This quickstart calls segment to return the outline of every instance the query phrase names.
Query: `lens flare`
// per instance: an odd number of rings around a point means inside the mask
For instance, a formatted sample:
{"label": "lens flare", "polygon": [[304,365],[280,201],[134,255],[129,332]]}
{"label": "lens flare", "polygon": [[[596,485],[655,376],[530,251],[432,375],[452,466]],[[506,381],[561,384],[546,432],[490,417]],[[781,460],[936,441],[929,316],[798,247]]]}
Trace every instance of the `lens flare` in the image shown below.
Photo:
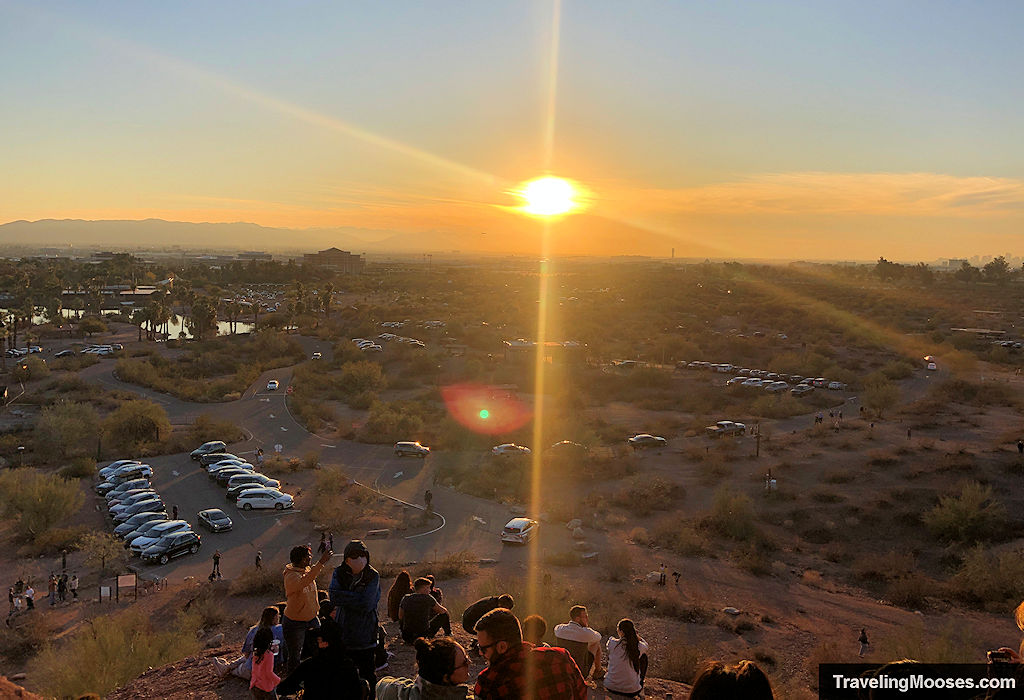
{"label": "lens flare", "polygon": [[506,388],[486,385],[468,384],[460,384],[443,387],[441,393],[448,412],[458,423],[477,433],[497,435],[512,432],[521,428],[529,422],[532,416],[532,412],[529,406],[515,396],[514,392]]}
{"label": "lens flare", "polygon": [[524,200],[524,204],[519,210],[531,215],[541,217],[562,216],[580,208],[581,204],[578,200],[579,191],[568,180],[551,176],[547,176],[530,181],[512,192]]}

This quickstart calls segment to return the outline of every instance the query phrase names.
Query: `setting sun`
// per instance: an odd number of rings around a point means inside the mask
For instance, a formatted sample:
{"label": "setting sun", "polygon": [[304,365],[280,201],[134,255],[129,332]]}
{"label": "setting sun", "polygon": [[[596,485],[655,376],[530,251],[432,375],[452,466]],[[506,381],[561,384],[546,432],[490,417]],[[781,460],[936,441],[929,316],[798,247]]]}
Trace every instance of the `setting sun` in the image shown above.
{"label": "setting sun", "polygon": [[527,183],[515,193],[526,201],[521,210],[526,213],[537,216],[556,216],[566,214],[580,207],[580,203],[573,198],[579,193],[569,181],[556,177],[547,176]]}

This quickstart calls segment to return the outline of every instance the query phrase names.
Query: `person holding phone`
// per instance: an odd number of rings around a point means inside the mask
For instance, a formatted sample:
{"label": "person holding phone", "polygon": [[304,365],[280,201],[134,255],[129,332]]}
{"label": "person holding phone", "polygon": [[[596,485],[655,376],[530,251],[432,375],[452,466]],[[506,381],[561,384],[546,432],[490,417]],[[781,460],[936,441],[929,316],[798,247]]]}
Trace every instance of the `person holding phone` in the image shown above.
{"label": "person holding phone", "polygon": [[324,551],[316,563],[312,565],[312,549],[307,545],[294,546],[290,552],[290,561],[283,571],[284,586],[287,601],[282,621],[283,632],[286,650],[285,667],[285,676],[291,673],[299,663],[307,629],[319,627],[317,615],[319,608],[319,600],[316,579],[333,555],[331,550]]}

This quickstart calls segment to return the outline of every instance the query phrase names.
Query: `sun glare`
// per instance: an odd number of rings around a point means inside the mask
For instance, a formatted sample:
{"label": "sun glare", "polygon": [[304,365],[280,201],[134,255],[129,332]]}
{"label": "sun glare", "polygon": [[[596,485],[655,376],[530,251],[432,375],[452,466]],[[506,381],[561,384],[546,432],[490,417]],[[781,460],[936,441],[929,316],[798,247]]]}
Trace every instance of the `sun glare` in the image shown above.
{"label": "sun glare", "polygon": [[520,208],[525,213],[537,216],[557,216],[566,214],[580,207],[580,203],[574,198],[579,194],[569,181],[557,177],[547,176],[526,183],[514,193],[523,198],[525,204]]}

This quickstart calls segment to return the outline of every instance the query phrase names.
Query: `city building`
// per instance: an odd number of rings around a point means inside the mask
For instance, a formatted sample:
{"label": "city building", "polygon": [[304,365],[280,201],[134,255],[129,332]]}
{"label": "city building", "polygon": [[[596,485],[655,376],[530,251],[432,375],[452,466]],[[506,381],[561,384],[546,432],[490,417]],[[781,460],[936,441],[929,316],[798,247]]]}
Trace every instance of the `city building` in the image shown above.
{"label": "city building", "polygon": [[363,257],[333,247],[316,253],[304,254],[302,263],[328,268],[344,274],[362,274],[366,262]]}

